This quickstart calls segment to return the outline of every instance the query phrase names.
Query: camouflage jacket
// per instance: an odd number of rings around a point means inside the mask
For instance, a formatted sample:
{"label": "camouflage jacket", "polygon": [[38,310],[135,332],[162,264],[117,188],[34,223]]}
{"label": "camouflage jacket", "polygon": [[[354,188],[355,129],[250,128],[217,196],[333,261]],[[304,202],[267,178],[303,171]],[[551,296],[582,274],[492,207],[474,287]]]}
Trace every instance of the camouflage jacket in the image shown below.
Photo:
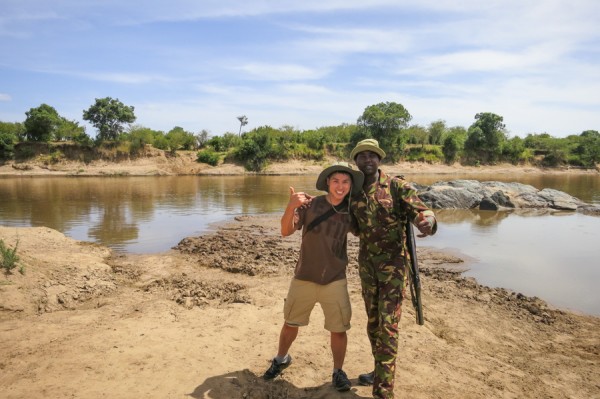
{"label": "camouflage jacket", "polygon": [[[366,255],[377,255],[385,253],[392,257],[405,255],[404,225],[407,220],[413,220],[417,217],[418,213],[423,211],[425,216],[434,214],[417,195],[416,189],[401,177],[391,177],[379,170],[379,178],[377,182],[370,186],[366,192],[364,190],[352,197],[351,210],[358,222],[361,254]],[[391,189],[397,189],[397,195],[393,195]],[[399,204],[394,204],[394,198],[398,199]],[[434,226],[434,233],[437,228],[437,221]]]}

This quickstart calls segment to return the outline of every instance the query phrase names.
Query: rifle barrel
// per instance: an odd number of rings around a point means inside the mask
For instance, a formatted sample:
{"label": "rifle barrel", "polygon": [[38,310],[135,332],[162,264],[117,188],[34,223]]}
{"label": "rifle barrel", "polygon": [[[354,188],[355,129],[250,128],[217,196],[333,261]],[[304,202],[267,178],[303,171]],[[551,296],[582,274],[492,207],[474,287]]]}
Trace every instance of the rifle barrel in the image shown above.
{"label": "rifle barrel", "polygon": [[407,249],[408,249],[410,260],[410,287],[413,306],[414,306],[416,315],[416,320],[419,325],[424,325],[424,320],[421,296],[421,286],[418,263],[415,238],[413,227],[410,221],[406,221],[406,231]]}

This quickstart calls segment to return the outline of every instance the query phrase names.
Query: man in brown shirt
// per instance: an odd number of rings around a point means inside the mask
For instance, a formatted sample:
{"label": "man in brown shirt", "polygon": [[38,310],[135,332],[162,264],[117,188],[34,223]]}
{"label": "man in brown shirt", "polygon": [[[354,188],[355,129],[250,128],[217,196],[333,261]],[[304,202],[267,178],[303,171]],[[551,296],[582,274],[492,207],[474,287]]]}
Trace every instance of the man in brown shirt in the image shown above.
{"label": "man in brown shirt", "polygon": [[362,172],[354,170],[348,163],[340,162],[332,165],[322,171],[317,180],[316,186],[318,190],[328,191],[326,195],[314,197],[302,192],[297,193],[290,186],[290,199],[281,220],[281,236],[289,236],[298,230],[302,230],[302,240],[299,257],[284,306],[284,315],[285,321],[280,332],[277,356],[272,359],[271,365],[264,375],[263,379],[270,380],[276,377],[291,364],[292,359],[288,352],[298,333],[299,326],[307,326],[311,312],[317,301],[323,310],[325,318],[325,329],[330,330],[333,359],[332,385],[339,391],[346,391],[350,389],[351,384],[342,368],[346,353],[347,341],[346,331],[350,328],[351,309],[346,280],[347,252],[347,232],[358,233],[356,224],[350,212],[350,193],[355,194],[362,190],[363,178]]}

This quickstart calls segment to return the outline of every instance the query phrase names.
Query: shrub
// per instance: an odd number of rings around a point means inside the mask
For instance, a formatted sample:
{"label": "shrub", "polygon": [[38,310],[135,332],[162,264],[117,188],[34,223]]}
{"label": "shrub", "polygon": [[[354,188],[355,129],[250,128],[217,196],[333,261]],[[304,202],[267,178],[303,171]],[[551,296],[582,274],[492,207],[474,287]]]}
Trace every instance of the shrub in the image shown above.
{"label": "shrub", "polygon": [[211,149],[205,149],[207,150],[199,151],[197,154],[197,161],[199,162],[208,164],[212,166],[217,166],[217,165],[219,161],[219,154]]}
{"label": "shrub", "polygon": [[17,141],[17,136],[10,132],[4,132],[0,131],[0,159],[11,159],[14,155],[14,146]]}
{"label": "shrub", "polygon": [[420,145],[416,146],[413,145],[406,149],[406,160],[412,162],[417,161],[421,162],[434,163],[440,162],[444,157],[444,155],[440,146],[434,145],[428,145],[424,146]]}
{"label": "shrub", "polygon": [[0,255],[1,259],[0,259],[2,270],[3,268],[6,274],[11,273],[13,269],[17,266],[19,259],[18,255],[16,254],[18,245],[18,239],[14,248],[7,247],[2,239],[0,239]]}
{"label": "shrub", "polygon": [[257,172],[261,171],[267,166],[273,147],[273,141],[272,137],[275,130],[267,126],[256,129],[244,135],[240,146],[236,149],[235,154],[236,159],[244,163],[246,170]]}
{"label": "shrub", "polygon": [[40,161],[41,161],[46,165],[53,165],[58,163],[65,159],[65,155],[60,151],[56,150],[51,153],[46,155],[40,156]]}

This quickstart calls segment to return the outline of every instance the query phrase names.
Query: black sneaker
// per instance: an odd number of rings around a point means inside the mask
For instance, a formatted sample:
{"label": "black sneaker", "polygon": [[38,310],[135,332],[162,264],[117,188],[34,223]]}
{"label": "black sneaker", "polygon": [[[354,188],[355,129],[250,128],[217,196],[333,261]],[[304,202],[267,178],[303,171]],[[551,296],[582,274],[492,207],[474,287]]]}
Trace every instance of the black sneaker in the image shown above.
{"label": "black sneaker", "polygon": [[278,363],[276,359],[272,359],[271,365],[268,370],[264,373],[263,378],[263,379],[267,380],[271,380],[275,378],[280,375],[282,371],[288,367],[291,364],[292,360],[291,356],[288,355],[288,359],[287,362],[282,363]]}
{"label": "black sneaker", "polygon": [[374,377],[374,372],[369,372],[371,373],[361,374],[358,376],[359,384],[364,386],[373,385]]}
{"label": "black sneaker", "polygon": [[342,392],[350,390],[351,384],[351,383],[346,374],[343,370],[340,369],[334,373],[332,377],[332,383],[336,390],[340,392]]}

